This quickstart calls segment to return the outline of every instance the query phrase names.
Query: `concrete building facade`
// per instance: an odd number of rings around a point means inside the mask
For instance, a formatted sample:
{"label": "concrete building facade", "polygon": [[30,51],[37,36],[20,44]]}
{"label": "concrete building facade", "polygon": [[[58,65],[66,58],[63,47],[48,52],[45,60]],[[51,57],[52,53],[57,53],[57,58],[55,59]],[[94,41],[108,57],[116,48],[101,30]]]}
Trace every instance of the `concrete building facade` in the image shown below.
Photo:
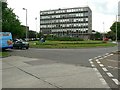
{"label": "concrete building facade", "polygon": [[90,35],[92,34],[92,12],[90,8],[88,7],[79,7],[77,8],[72,8],[62,9],[50,10],[40,11],[40,31],[44,34],[50,34],[62,37],[66,36],[69,37],[79,37],[85,39],[90,39]]}

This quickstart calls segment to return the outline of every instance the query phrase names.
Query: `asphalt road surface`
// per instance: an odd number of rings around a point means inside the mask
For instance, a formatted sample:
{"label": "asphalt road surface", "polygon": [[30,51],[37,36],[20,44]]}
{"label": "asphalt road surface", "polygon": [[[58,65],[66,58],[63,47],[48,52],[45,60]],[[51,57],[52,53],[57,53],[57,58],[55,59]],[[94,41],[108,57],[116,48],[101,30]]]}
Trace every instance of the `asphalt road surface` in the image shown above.
{"label": "asphalt road surface", "polygon": [[59,64],[59,62],[62,63],[71,64],[78,65],[82,66],[91,67],[91,66],[88,60],[91,58],[93,58],[100,55],[104,55],[106,53],[113,52],[111,51],[115,51],[119,48],[115,47],[111,47],[107,48],[97,48],[81,49],[41,49],[31,48],[27,50],[15,50],[11,51],[11,55],[16,56],[20,56],[32,58],[38,58],[47,59],[58,62]]}

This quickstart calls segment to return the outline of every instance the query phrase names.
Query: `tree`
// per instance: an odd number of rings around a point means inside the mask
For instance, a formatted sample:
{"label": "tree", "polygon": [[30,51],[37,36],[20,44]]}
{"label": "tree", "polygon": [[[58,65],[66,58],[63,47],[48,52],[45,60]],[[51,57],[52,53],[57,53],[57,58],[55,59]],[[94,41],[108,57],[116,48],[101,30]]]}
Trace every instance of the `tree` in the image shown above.
{"label": "tree", "polygon": [[110,28],[114,35],[116,32],[116,23],[117,23],[117,37],[119,41],[120,39],[120,22],[116,22],[114,22]]}
{"label": "tree", "polygon": [[36,32],[31,30],[29,32],[29,38],[36,38]]}
{"label": "tree", "polygon": [[115,37],[115,33],[116,32],[110,31],[106,34],[107,37],[113,40],[117,39]]}
{"label": "tree", "polygon": [[2,3],[2,31],[5,32],[11,32],[14,38],[18,38],[22,37],[23,33],[22,26],[21,28],[21,23],[15,13],[13,13],[13,9],[7,7],[7,3],[3,2]]}

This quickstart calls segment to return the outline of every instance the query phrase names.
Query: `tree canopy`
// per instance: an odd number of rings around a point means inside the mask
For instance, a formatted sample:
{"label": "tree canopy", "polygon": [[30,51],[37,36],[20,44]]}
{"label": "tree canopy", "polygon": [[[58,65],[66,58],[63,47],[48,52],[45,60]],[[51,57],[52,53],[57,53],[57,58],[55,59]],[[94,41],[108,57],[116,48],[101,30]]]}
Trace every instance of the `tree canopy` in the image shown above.
{"label": "tree canopy", "polygon": [[13,9],[7,7],[7,3],[3,2],[2,3],[2,31],[5,32],[11,32],[14,38],[18,38],[22,37],[24,33],[23,34],[23,29],[21,25],[21,21],[20,23],[18,16],[13,12]]}
{"label": "tree canopy", "polygon": [[116,30],[116,23],[117,25],[117,37],[119,41],[120,39],[120,22],[114,22],[110,28],[111,30],[112,31],[108,33],[113,33],[113,36],[115,36]]}

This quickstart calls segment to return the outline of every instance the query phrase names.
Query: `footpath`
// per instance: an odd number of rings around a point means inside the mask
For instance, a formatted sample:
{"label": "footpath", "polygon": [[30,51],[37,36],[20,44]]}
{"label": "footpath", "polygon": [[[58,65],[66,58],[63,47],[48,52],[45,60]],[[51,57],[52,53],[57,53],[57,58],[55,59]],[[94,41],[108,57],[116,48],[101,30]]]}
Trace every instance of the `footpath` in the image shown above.
{"label": "footpath", "polygon": [[104,83],[104,80],[101,76],[101,78],[103,81],[102,83],[101,81],[96,73],[96,71],[91,67],[85,67],[72,65],[70,64],[58,63],[54,61],[41,59],[34,58],[30,58],[17,56],[11,56],[1,59],[0,58],[0,63],[2,63],[2,68],[1,66],[0,70],[2,73],[2,88],[104,88],[107,90],[110,88],[107,83]]}

